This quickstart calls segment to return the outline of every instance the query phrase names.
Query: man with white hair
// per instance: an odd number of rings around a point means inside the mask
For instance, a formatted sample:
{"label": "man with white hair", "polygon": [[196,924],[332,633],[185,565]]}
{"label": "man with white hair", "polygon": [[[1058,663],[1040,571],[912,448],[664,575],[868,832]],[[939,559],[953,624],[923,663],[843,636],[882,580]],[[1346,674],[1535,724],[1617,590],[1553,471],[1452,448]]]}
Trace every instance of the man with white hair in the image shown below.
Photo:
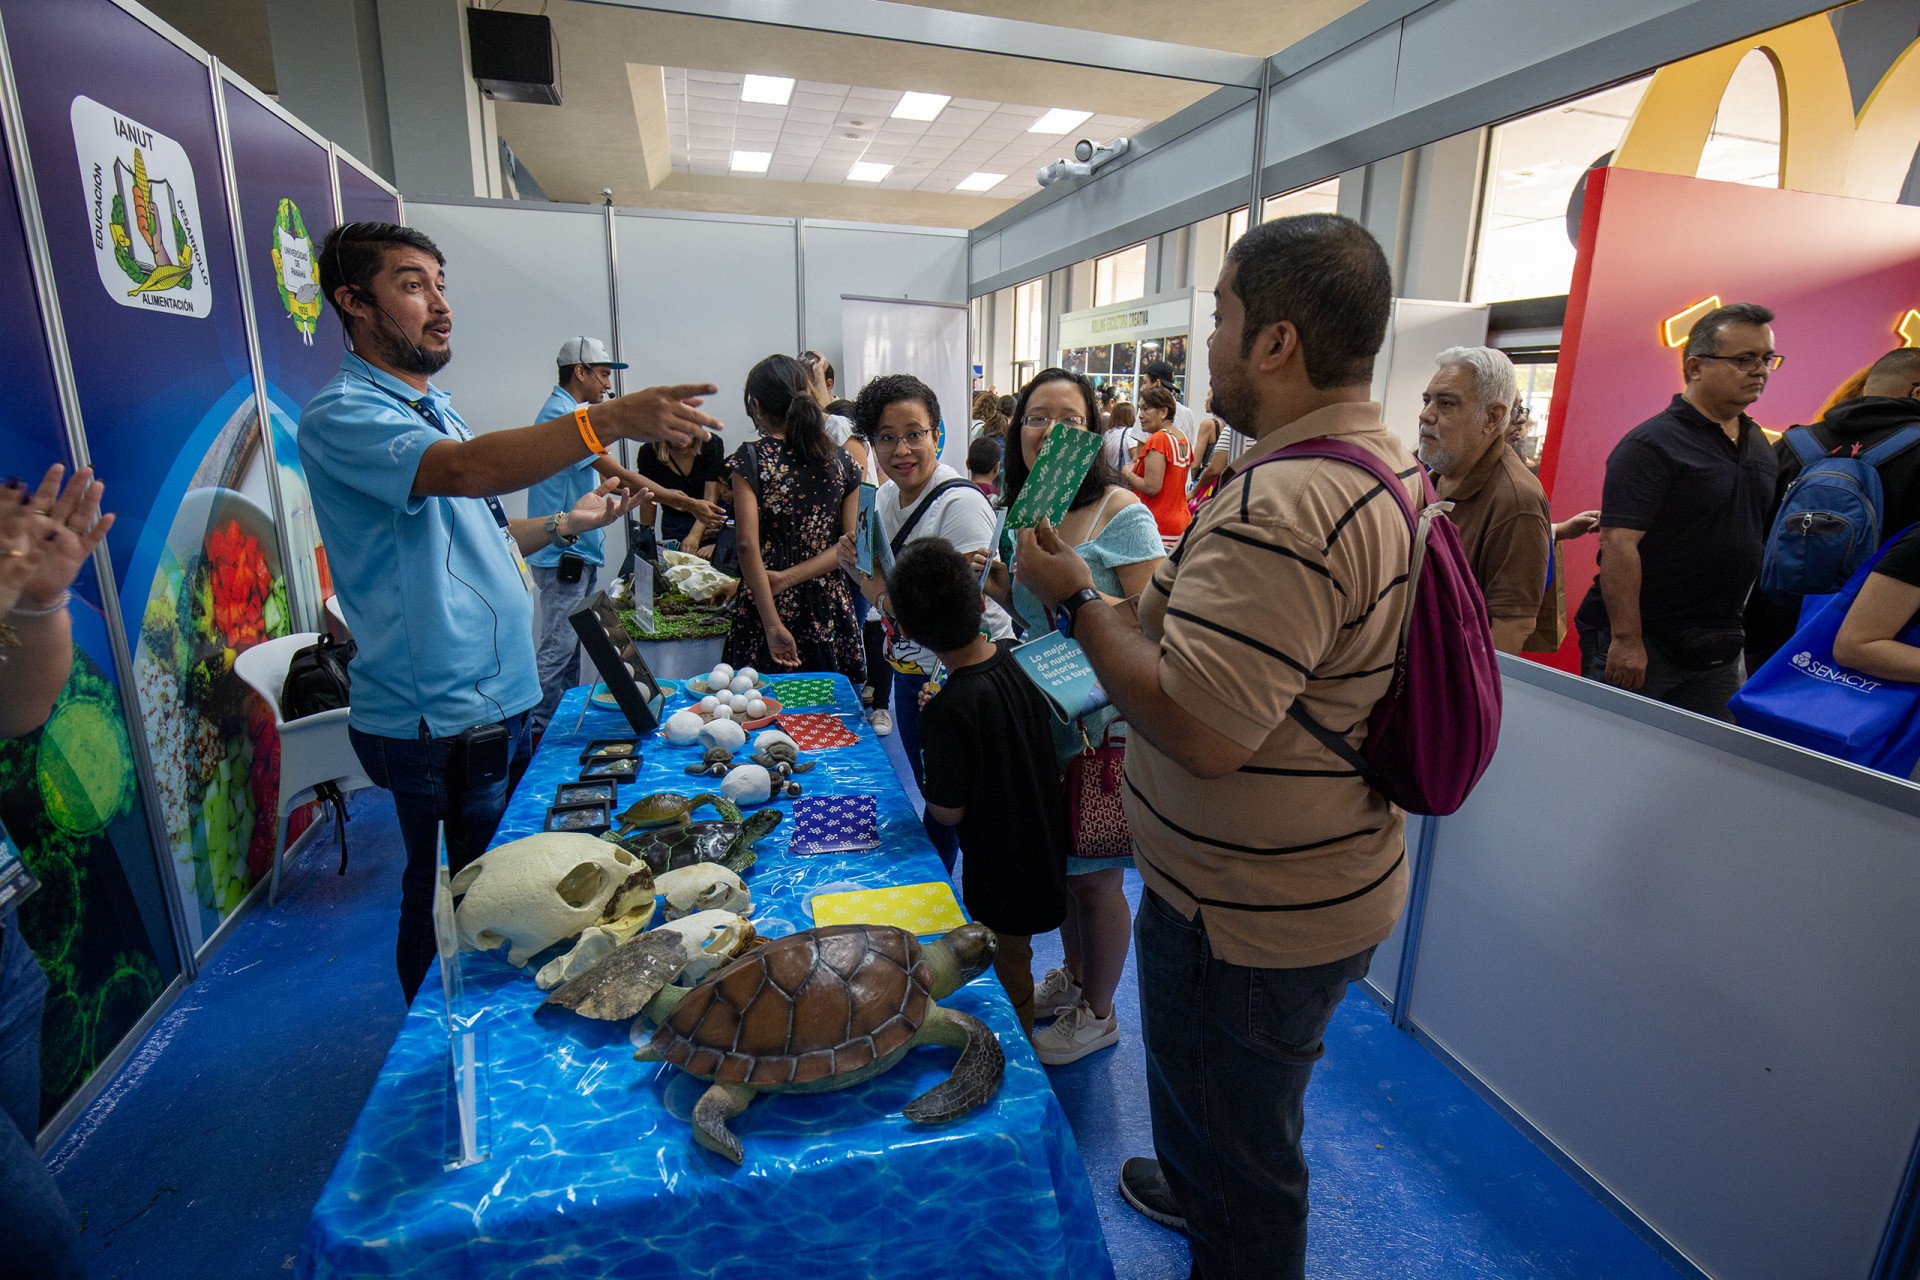
{"label": "man with white hair", "polygon": [[1450,513],[1486,602],[1496,649],[1515,654],[1534,630],[1547,584],[1552,535],[1548,501],[1541,485],[1507,441],[1506,432],[1517,390],[1513,365],[1503,353],[1487,347],[1452,347],[1441,352],[1421,401],[1418,456],[1435,475],[1439,497],[1454,504]]}

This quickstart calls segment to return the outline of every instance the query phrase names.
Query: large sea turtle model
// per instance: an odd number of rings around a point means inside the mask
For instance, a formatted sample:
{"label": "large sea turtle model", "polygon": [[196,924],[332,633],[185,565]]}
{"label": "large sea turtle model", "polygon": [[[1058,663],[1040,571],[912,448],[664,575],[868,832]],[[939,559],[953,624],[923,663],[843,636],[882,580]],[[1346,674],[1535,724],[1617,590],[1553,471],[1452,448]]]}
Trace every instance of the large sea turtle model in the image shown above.
{"label": "large sea turtle model", "polygon": [[767,942],[690,989],[666,987],[650,999],[643,1013],[658,1026],[652,1040],[634,1056],[640,1061],[667,1061],[713,1083],[692,1109],[693,1135],[699,1144],[739,1165],[744,1150],[726,1122],[742,1113],[759,1092],[819,1093],[851,1087],[889,1070],[915,1046],[942,1045],[962,1051],[951,1076],[904,1107],[906,1118],[929,1125],[950,1121],[993,1098],[1004,1072],[1004,1053],[992,1030],[974,1016],[936,1003],[990,966],[997,941],[984,924],[964,925],[923,947],[911,933],[887,925],[845,925],[816,928]]}
{"label": "large sea turtle model", "polygon": [[695,822],[682,826],[646,830],[621,837],[616,843],[643,860],[656,875],[703,862],[716,863],[740,874],[752,867],[757,859],[753,846],[768,835],[784,817],[779,809],[767,808],[743,819],[736,808],[728,820]]}
{"label": "large sea turtle model", "polygon": [[660,792],[641,797],[615,817],[614,831],[623,835],[639,830],[688,823],[694,810],[703,805],[711,805],[724,819],[738,821],[742,813],[733,802],[720,795],[705,792],[690,796],[669,792]]}

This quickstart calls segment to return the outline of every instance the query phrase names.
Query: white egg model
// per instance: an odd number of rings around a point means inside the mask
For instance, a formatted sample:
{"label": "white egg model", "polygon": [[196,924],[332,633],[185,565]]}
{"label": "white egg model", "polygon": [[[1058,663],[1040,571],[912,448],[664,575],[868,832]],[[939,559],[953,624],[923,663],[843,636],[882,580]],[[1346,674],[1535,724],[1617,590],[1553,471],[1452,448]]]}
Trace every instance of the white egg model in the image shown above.
{"label": "white egg model", "polygon": [[714,685],[716,691],[727,686],[731,680],[735,670],[727,663],[718,663],[710,673],[710,683]]}
{"label": "white egg model", "polygon": [[731,720],[735,716],[731,708],[723,705],[717,707],[713,713],[714,717],[721,720]]}
{"label": "white egg model", "polygon": [[745,666],[738,669],[735,674],[738,676],[744,676],[750,681],[752,685],[757,687],[759,680],[759,674],[756,669],[750,666]]}
{"label": "white egg model", "polygon": [[704,725],[699,715],[689,710],[682,710],[669,717],[664,727],[665,734],[670,742],[679,745],[693,743]]}
{"label": "white egg model", "polygon": [[722,779],[721,790],[722,795],[736,804],[758,804],[766,801],[771,797],[773,781],[769,771],[757,764],[746,764],[735,767]]}
{"label": "white egg model", "polygon": [[744,694],[756,687],[751,676],[743,672],[733,676],[728,686],[731,691],[737,694]]}
{"label": "white egg model", "polygon": [[716,695],[709,694],[699,700],[698,709],[702,714],[711,714],[719,704]]}
{"label": "white egg model", "polygon": [[768,709],[765,700],[755,697],[748,702],[746,714],[749,719],[758,719],[764,717]]}

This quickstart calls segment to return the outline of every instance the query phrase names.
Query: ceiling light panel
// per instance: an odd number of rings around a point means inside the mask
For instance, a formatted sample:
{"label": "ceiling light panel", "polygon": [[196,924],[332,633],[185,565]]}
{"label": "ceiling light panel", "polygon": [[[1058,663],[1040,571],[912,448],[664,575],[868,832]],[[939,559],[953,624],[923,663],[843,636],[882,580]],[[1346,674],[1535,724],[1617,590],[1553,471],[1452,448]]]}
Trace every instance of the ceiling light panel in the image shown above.
{"label": "ceiling light panel", "polygon": [[767,172],[772,160],[772,153],[768,151],[735,150],[731,154],[731,168],[732,172],[762,174]]}
{"label": "ceiling light panel", "polygon": [[740,101],[786,107],[793,93],[795,82],[792,78],[747,74],[738,96]]}
{"label": "ceiling light panel", "polygon": [[1055,108],[1048,111],[1027,128],[1027,132],[1039,134],[1063,134],[1075,129],[1093,116],[1091,112]]}
{"label": "ceiling light panel", "polygon": [[851,182],[876,183],[885,179],[893,171],[894,165],[863,161],[857,161],[850,168],[847,174],[847,180]]}
{"label": "ceiling light panel", "polygon": [[951,99],[949,95],[914,92],[905,92],[892,110],[892,116],[897,119],[921,121],[933,121],[939,116]]}
{"label": "ceiling light panel", "polygon": [[956,189],[969,192],[986,192],[1006,180],[1007,174],[976,171],[956,184]]}

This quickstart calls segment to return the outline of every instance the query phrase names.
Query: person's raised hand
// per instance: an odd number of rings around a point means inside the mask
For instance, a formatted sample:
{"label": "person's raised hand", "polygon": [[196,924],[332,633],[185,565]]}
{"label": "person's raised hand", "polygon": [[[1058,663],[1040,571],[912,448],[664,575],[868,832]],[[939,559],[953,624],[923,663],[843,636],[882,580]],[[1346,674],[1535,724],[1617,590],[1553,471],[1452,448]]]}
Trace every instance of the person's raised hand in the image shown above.
{"label": "person's raised hand", "polygon": [[1064,542],[1048,521],[1043,518],[1036,526],[1019,533],[1015,560],[1017,577],[1041,602],[1050,612],[1069,596],[1094,585],[1087,565],[1072,546]]}
{"label": "person's raised hand", "polygon": [[1595,531],[1599,526],[1600,514],[1599,510],[1588,510],[1577,514],[1564,521],[1554,525],[1552,529],[1553,540],[1557,542],[1583,537]]}
{"label": "person's raised hand", "polygon": [[566,534],[574,535],[611,524],[638,504],[645,495],[626,491],[617,478],[608,480],[581,497],[567,514],[564,521]]}
{"label": "person's raised hand", "polygon": [[858,575],[858,554],[853,535],[847,533],[835,543],[835,551],[840,568],[850,574]]}
{"label": "person's raised hand", "polygon": [[589,413],[598,435],[602,419],[610,423],[612,437],[639,440],[664,440],[671,444],[705,442],[710,431],[719,431],[723,424],[698,409],[706,397],[717,393],[717,387],[711,384],[682,384],[673,386],[646,388],[593,406]]}
{"label": "person's raised hand", "polygon": [[690,514],[697,521],[711,529],[718,529],[726,524],[727,516],[725,509],[715,503],[702,500],[693,500],[686,514]]}
{"label": "person's raised hand", "polygon": [[100,511],[104,485],[95,479],[92,467],[81,468],[62,488],[63,464],[51,465],[34,491],[19,489],[11,503],[0,497],[0,503],[10,508],[6,521],[12,525],[11,538],[0,532],[6,548],[0,557],[14,563],[15,575],[25,568],[13,599],[4,602],[6,608],[45,609],[56,605],[111,528],[115,517]]}
{"label": "person's raised hand", "polygon": [[970,569],[977,581],[985,572],[988,564],[992,561],[994,554],[992,548],[982,547],[968,553],[966,557]]}

